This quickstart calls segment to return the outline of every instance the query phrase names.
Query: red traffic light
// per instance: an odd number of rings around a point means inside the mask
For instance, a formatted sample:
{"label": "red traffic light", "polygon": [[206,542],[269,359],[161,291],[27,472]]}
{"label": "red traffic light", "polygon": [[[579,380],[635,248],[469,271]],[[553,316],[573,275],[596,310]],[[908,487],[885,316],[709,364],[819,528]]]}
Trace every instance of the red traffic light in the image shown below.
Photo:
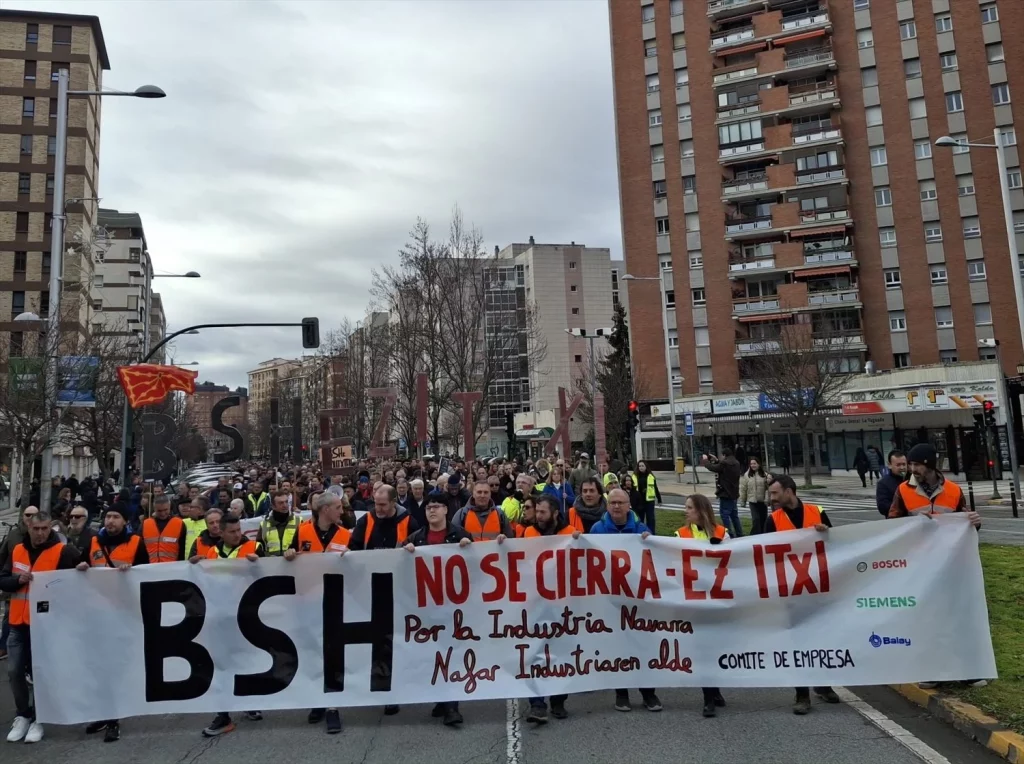
{"label": "red traffic light", "polygon": [[632,399],[629,403],[629,412],[637,412],[639,408],[638,402]]}
{"label": "red traffic light", "polygon": [[994,467],[994,462],[993,460],[989,460],[988,463],[988,467],[990,468]]}
{"label": "red traffic light", "polygon": [[984,410],[987,412],[992,411],[995,407],[995,403],[990,400],[985,400],[982,405]]}

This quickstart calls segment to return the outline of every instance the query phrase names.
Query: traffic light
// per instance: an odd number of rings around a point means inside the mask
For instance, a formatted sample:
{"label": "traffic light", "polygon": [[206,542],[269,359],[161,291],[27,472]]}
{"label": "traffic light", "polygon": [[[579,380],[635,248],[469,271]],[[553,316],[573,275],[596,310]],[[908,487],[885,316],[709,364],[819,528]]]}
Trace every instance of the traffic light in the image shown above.
{"label": "traffic light", "polygon": [[639,403],[635,400],[631,400],[628,405],[629,411],[629,423],[630,427],[636,429],[639,425]]}
{"label": "traffic light", "polygon": [[319,320],[315,317],[302,318],[301,324],[303,349],[313,349],[318,348],[320,344],[319,329]]}
{"label": "traffic light", "polygon": [[995,405],[993,401],[989,400],[985,400],[983,403],[983,416],[985,427],[993,427],[996,425],[995,410]]}
{"label": "traffic light", "polygon": [[506,411],[506,433],[509,446],[509,454],[510,456],[513,452],[515,441],[514,413],[511,411]]}

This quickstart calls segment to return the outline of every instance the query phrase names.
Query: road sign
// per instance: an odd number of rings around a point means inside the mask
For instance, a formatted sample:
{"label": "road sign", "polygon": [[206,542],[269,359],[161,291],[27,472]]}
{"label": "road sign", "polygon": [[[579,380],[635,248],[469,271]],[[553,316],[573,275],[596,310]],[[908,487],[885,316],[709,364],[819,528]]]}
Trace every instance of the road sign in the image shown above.
{"label": "road sign", "polygon": [[684,417],[685,435],[690,436],[694,436],[694,421],[693,414],[689,412],[684,413]]}

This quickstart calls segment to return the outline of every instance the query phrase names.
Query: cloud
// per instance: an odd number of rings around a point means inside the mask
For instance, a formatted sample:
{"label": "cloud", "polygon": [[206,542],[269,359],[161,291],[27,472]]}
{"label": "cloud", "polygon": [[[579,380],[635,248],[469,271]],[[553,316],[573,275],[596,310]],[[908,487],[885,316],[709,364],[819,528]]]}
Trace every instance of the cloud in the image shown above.
{"label": "cloud", "polygon": [[[103,106],[100,188],[104,206],[141,213],[157,272],[201,271],[201,280],[158,280],[171,330],[190,324],[237,321],[285,322],[318,315],[323,331],[365,315],[373,266],[394,262],[418,215],[443,232],[454,203],[483,231],[489,248],[534,236],[541,242],[576,241],[621,252],[606,3],[586,0],[489,0],[485,2],[316,1],[78,0],[70,9],[100,17],[112,65],[104,85],[124,90],[152,82],[168,91],[164,100],[107,99]],[[177,359],[200,361],[200,377],[233,386],[246,383],[245,373],[264,359],[301,354],[299,329],[210,330],[175,342]],[[67,12],[69,3],[23,0],[21,8]]]}

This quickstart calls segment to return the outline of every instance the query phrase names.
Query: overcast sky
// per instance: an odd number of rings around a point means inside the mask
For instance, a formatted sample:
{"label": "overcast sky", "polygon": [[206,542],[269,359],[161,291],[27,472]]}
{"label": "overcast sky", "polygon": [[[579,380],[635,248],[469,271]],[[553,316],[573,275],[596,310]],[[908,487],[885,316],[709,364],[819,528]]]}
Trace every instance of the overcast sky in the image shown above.
{"label": "overcast sky", "polygon": [[[106,99],[103,106],[100,188],[102,206],[140,212],[157,274],[198,270],[201,280],[159,279],[154,286],[164,297],[169,331],[193,323],[228,321],[294,321],[318,315],[322,331],[365,315],[372,266],[394,261],[418,215],[427,218],[441,236],[454,203],[482,229],[488,248],[516,241],[569,242],[608,247],[621,258],[606,2],[602,0],[322,1],[276,0],[67,0],[10,2],[12,7],[99,15],[111,63],[103,85],[121,90],[156,83],[169,93],[164,100]],[[200,379],[245,386],[247,370],[273,356],[294,357],[302,352],[299,329],[212,330],[176,341],[176,361],[199,361]]]}

